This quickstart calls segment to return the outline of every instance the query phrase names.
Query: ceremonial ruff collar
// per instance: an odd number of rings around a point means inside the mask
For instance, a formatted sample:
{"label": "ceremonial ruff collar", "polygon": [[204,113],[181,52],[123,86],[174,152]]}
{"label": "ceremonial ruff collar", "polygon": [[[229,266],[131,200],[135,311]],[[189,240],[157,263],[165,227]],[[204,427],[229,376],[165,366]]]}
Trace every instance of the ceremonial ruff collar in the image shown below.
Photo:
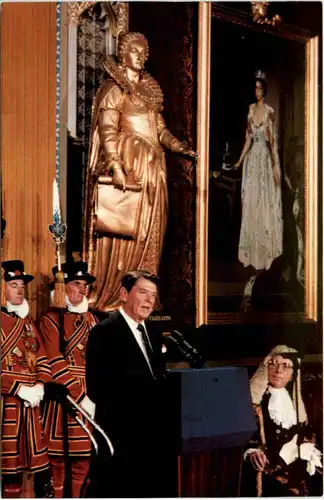
{"label": "ceremonial ruff collar", "polygon": [[162,111],[163,107],[162,105],[163,101],[163,93],[157,81],[147,72],[143,71],[139,83],[132,83],[127,77],[126,73],[122,65],[117,63],[112,56],[107,56],[100,61],[102,67],[123,90],[136,96],[147,103],[149,107],[158,111]]}
{"label": "ceremonial ruff collar", "polygon": [[69,311],[69,312],[81,314],[87,312],[88,310],[88,299],[84,295],[82,302],[76,306],[73,306],[69,300],[67,296],[66,297],[66,302],[67,308]]}
{"label": "ceremonial ruff collar", "polygon": [[23,300],[22,304],[18,305],[11,304],[11,303],[7,301],[6,306],[8,313],[14,313],[19,317],[23,319],[28,315],[29,311],[29,305],[26,299],[23,299]]}
{"label": "ceremonial ruff collar", "polygon": [[[66,295],[65,294],[66,306],[69,312],[74,313],[81,314],[87,312],[89,307],[88,300],[86,296],[84,296],[82,302],[76,306],[73,306],[69,300],[68,296]],[[51,298],[53,299],[54,294],[54,290],[52,290],[51,293]]]}

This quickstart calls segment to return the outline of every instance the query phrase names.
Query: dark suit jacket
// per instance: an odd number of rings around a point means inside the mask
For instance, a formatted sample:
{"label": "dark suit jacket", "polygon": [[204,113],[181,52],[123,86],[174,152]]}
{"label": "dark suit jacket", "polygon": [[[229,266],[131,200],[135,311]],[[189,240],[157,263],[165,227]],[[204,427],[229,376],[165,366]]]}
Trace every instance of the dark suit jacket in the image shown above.
{"label": "dark suit jacket", "polygon": [[153,480],[160,468],[167,449],[167,431],[164,427],[164,417],[167,411],[162,348],[162,336],[155,335],[146,324],[153,351],[152,365],[156,378],[152,376],[149,366],[132,332],[119,311],[114,311],[109,317],[94,327],[90,333],[86,354],[86,372],[87,394],[96,405],[95,419],[108,434],[115,448],[115,455],[106,468],[108,461],[105,457],[100,468],[111,474],[109,482],[112,491],[105,490],[105,496],[165,496],[141,489],[149,476],[152,478],[152,483],[160,483],[157,477]]}

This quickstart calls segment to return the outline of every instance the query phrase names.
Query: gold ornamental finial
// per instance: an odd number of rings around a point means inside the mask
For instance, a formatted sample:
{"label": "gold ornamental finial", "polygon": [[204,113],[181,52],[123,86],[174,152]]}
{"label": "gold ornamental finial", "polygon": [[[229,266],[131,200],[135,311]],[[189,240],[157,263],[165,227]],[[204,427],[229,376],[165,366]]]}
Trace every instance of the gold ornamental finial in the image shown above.
{"label": "gold ornamental finial", "polygon": [[257,23],[258,24],[265,24],[275,26],[281,23],[281,18],[279,14],[276,14],[270,18],[267,17],[268,13],[268,7],[270,2],[257,2],[251,1],[252,7],[252,11],[253,21]]}

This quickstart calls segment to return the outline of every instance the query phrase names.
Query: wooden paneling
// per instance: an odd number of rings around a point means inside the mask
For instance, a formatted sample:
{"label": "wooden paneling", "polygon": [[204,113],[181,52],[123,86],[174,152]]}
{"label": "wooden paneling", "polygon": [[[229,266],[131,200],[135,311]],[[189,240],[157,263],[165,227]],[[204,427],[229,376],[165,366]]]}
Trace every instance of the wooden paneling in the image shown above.
{"label": "wooden paneling", "polygon": [[181,497],[235,497],[239,496],[241,476],[241,468],[243,452],[241,447],[234,447],[207,452],[184,454],[181,458],[181,481],[180,485]]}
{"label": "wooden paneling", "polygon": [[52,218],[52,185],[55,174],[55,113],[56,91],[56,3],[30,2],[26,3],[3,3],[1,10],[1,129],[2,141],[1,160],[3,180],[3,214],[7,224],[3,246],[2,259],[24,259],[26,271],[34,274],[36,278],[29,286],[28,295],[33,317],[39,316],[47,305],[47,285],[52,267],[55,263],[53,245],[47,228]]}

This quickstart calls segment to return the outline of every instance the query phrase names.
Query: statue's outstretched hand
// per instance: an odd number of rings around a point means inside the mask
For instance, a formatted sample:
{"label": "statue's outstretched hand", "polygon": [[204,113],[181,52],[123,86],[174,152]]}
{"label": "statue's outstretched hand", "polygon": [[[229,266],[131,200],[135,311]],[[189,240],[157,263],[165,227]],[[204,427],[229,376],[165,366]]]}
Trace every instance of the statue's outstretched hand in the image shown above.
{"label": "statue's outstretched hand", "polygon": [[196,159],[197,159],[199,155],[196,152],[189,148],[187,141],[182,141],[180,147],[180,151],[182,154],[190,156]]}

